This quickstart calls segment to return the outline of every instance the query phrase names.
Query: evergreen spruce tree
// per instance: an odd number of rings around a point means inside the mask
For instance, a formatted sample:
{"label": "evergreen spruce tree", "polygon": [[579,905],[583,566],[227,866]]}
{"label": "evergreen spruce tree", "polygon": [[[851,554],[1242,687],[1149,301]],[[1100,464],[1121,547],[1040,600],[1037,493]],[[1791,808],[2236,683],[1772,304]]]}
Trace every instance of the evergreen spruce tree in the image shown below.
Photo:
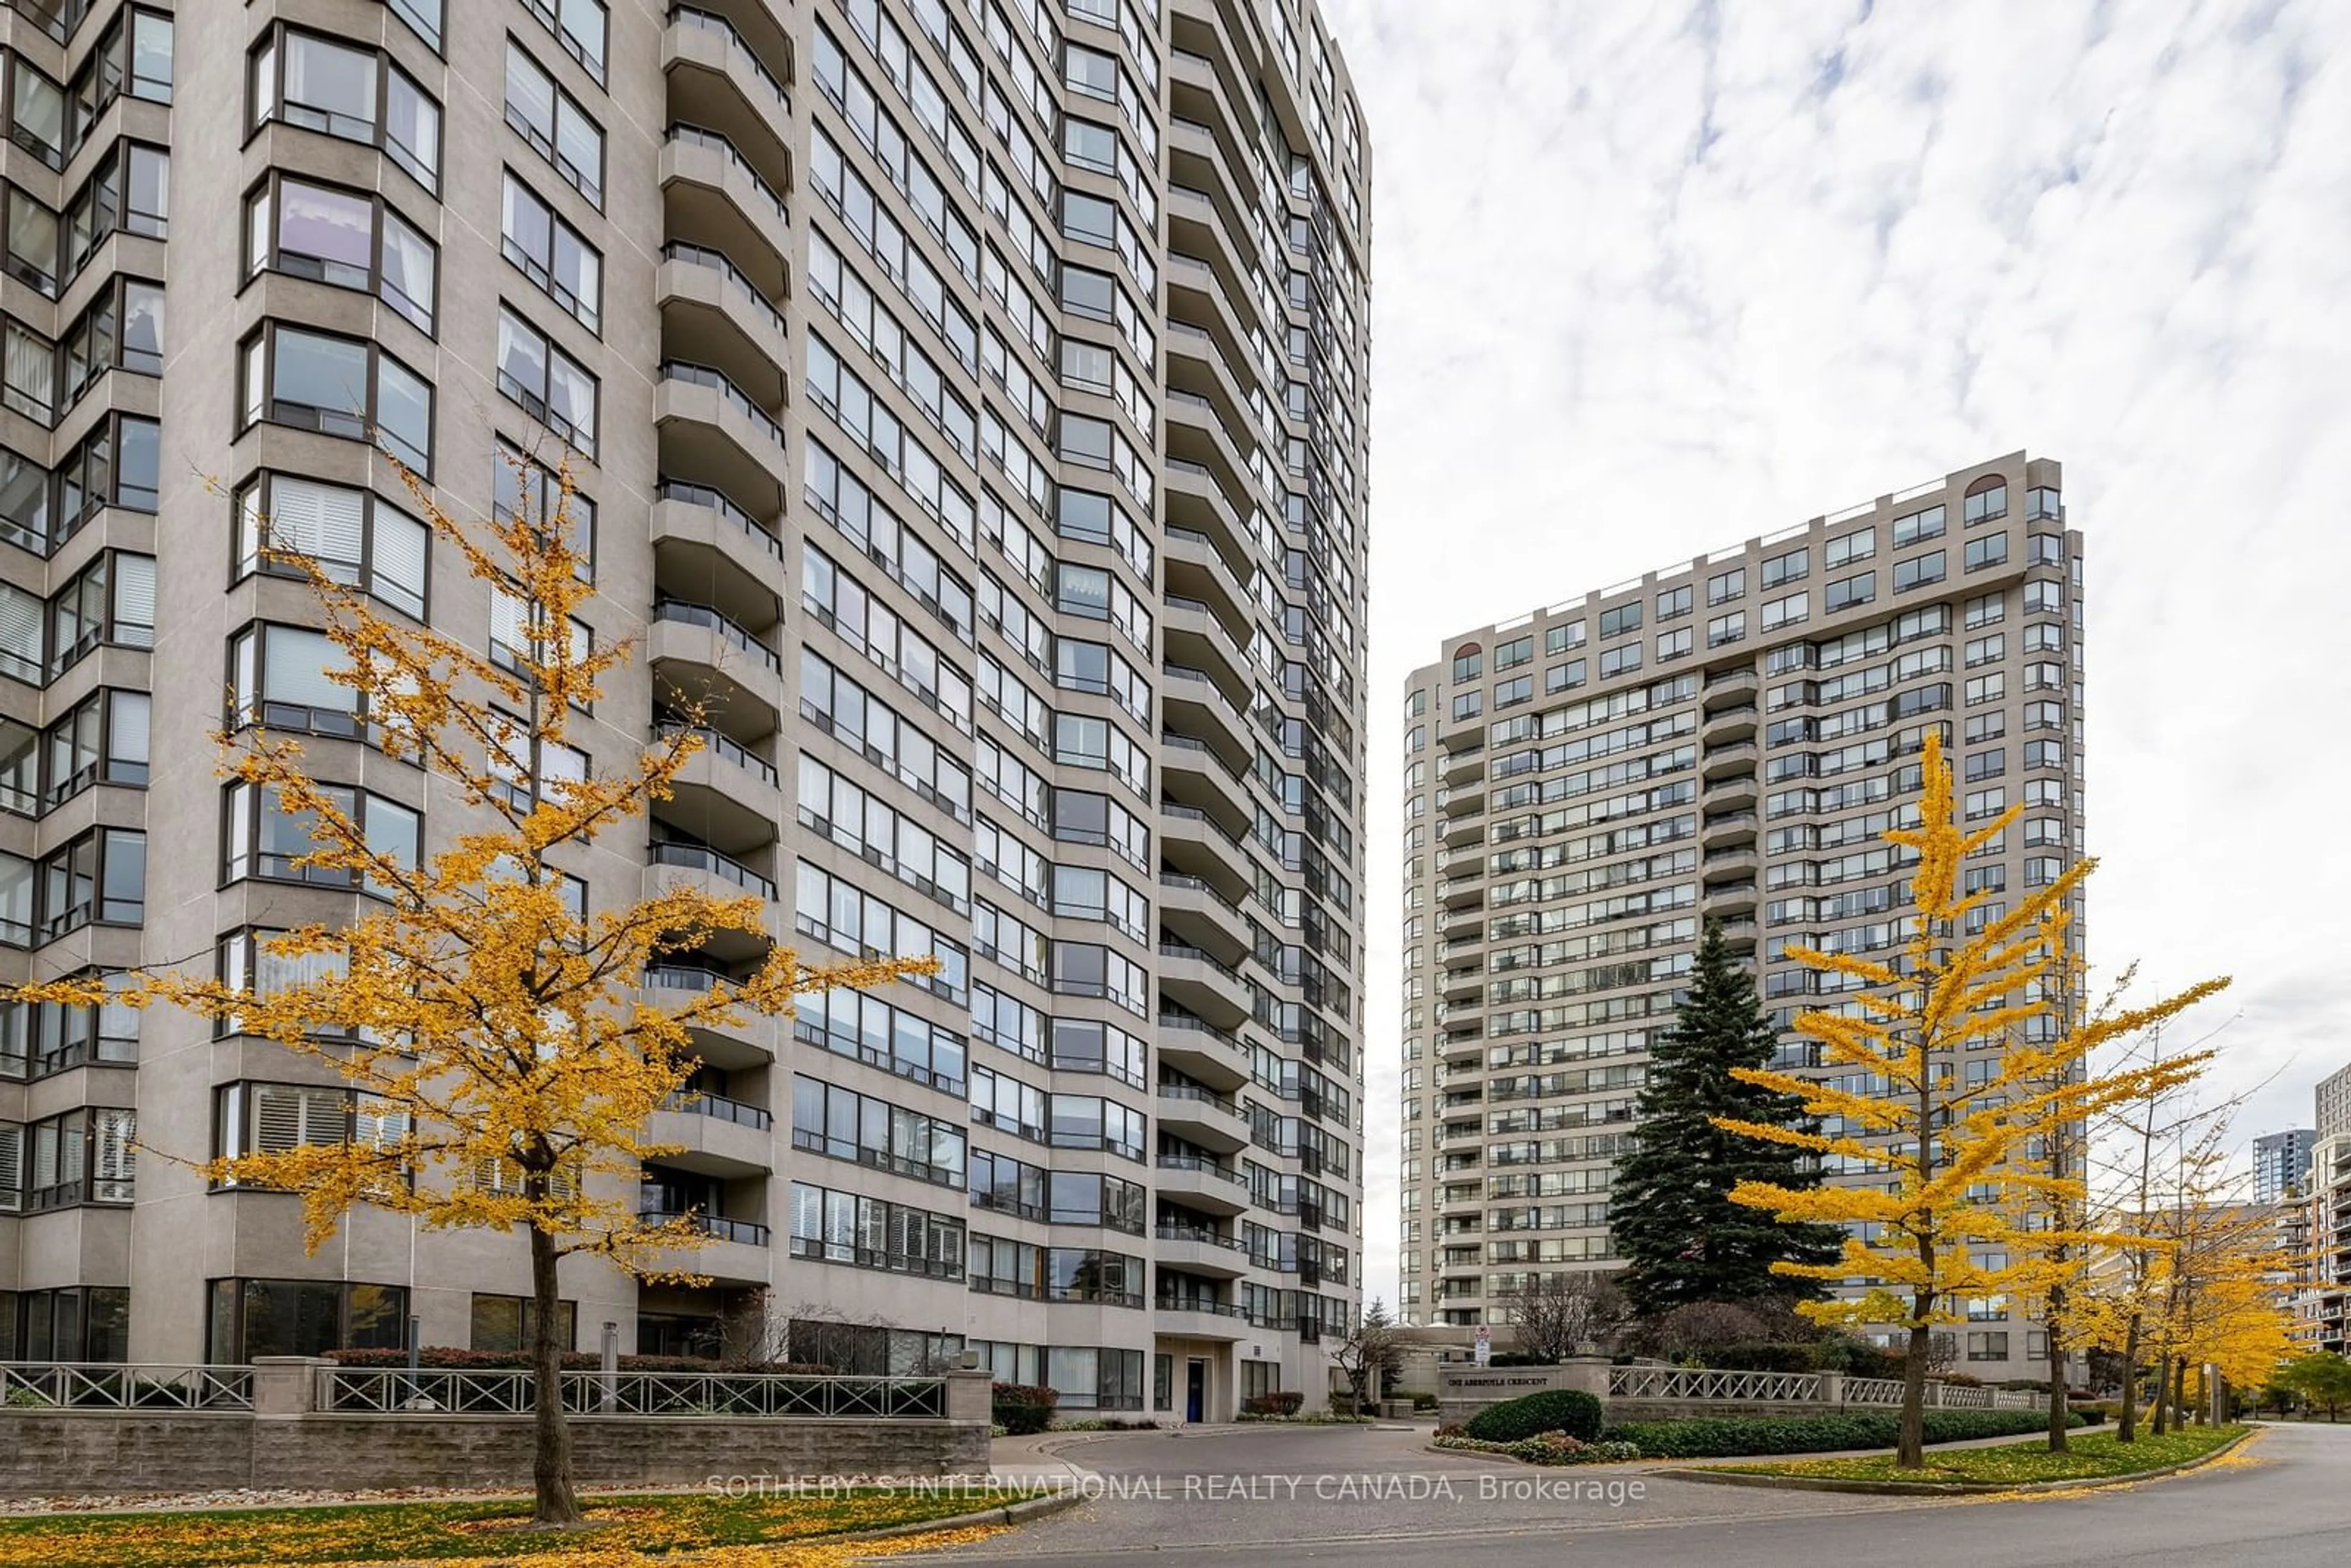
{"label": "evergreen spruce tree", "polygon": [[1816,1183],[1794,1149],[1719,1129],[1710,1117],[1782,1125],[1804,1122],[1800,1099],[1738,1082],[1731,1069],[1766,1067],[1777,1040],[1749,973],[1732,955],[1718,924],[1707,923],[1685,1001],[1653,1052],[1639,1103],[1635,1150],[1620,1163],[1610,1200],[1610,1221],[1616,1250],[1627,1264],[1619,1281],[1638,1314],[1646,1319],[1693,1302],[1818,1297],[1819,1285],[1771,1273],[1776,1260],[1822,1264],[1840,1256],[1844,1231],[1834,1225],[1778,1221],[1771,1214],[1732,1203],[1729,1194],[1742,1180],[1803,1187]]}

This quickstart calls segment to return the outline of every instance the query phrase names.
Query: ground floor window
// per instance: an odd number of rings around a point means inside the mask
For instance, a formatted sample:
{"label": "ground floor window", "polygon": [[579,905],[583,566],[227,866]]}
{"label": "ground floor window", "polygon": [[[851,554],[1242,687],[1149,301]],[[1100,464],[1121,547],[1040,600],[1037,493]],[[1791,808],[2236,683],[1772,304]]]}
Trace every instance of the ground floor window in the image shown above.
{"label": "ground floor window", "polygon": [[1977,1332],[1967,1334],[1967,1358],[1970,1361],[2006,1361],[2009,1356],[2009,1333],[2005,1332]]}
{"label": "ground floor window", "polygon": [[1051,1385],[1059,1394],[1059,1407],[1065,1410],[1143,1410],[1144,1353],[1137,1350],[1073,1346],[1033,1346],[1003,1342],[972,1341],[967,1344],[997,1382]]}
{"label": "ground floor window", "polygon": [[404,1287],[360,1282],[249,1279],[211,1281],[209,1287],[207,1359],[214,1364],[244,1364],[264,1355],[320,1355],[336,1349],[402,1349],[406,1340],[409,1294]]}
{"label": "ground floor window", "polygon": [[722,1320],[716,1315],[642,1312],[637,1313],[636,1354],[716,1359],[723,1344]]}
{"label": "ground floor window", "polygon": [[1255,1360],[1243,1360],[1241,1364],[1243,1401],[1280,1391],[1280,1366],[1279,1363]]}
{"label": "ground floor window", "polygon": [[1174,1379],[1174,1358],[1171,1354],[1161,1354],[1154,1355],[1154,1391],[1153,1408],[1156,1411],[1168,1411],[1174,1408],[1173,1383]]}
{"label": "ground floor window", "polygon": [[128,1358],[129,1290],[119,1287],[76,1286],[51,1290],[0,1293],[0,1341],[10,1359],[31,1362],[121,1363]]}
{"label": "ground floor window", "polygon": [[[528,1297],[475,1293],[471,1298],[470,1348],[479,1351],[520,1352],[529,1343],[535,1305]],[[559,1346],[564,1350],[577,1349],[577,1307],[574,1301],[565,1301],[559,1303],[557,1335]]]}

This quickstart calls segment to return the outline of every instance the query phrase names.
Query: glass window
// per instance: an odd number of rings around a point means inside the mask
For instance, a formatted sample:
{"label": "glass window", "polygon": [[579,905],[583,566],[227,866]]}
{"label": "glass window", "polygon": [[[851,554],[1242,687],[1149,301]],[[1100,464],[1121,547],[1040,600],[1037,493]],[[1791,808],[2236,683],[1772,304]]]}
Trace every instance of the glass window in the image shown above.
{"label": "glass window", "polygon": [[555,37],[564,49],[583,66],[601,85],[606,78],[606,51],[609,26],[604,0],[525,0],[532,13]]}
{"label": "glass window", "polygon": [[211,1281],[206,1359],[218,1364],[243,1364],[261,1356],[286,1355],[319,1356],[336,1349],[397,1350],[406,1342],[408,1291],[402,1286],[350,1282],[248,1279]]}
{"label": "glass window", "polygon": [[1938,549],[1896,562],[1894,570],[1894,589],[1897,592],[1944,580],[1947,574],[1946,553]]}
{"label": "glass window", "polygon": [[507,259],[592,332],[600,330],[601,255],[510,171],[505,176],[501,249]]}
{"label": "glass window", "polygon": [[437,274],[437,248],[379,198],[280,175],[254,193],[247,204],[247,271],[269,268],[344,287],[373,292],[428,335],[433,331]]}
{"label": "glass window", "polygon": [[1964,524],[1969,527],[2004,517],[2007,512],[2007,489],[2004,481],[1997,478],[1985,478],[1974,482],[1963,501]]}
{"label": "glass window", "polygon": [[1761,586],[1769,589],[1804,577],[1809,571],[1809,549],[1800,548],[1766,559],[1762,562]]}
{"label": "glass window", "polygon": [[508,124],[570,184],[601,209],[604,148],[601,130],[588,115],[519,45],[509,39],[507,63],[505,115]]}
{"label": "glass window", "polygon": [[437,194],[441,121],[439,106],[405,72],[375,51],[282,26],[269,32],[253,57],[251,90],[255,127],[275,120],[346,140],[379,146],[425,189]]}
{"label": "glass window", "polygon": [[351,439],[373,442],[421,475],[430,476],[433,389],[413,371],[372,344],[271,321],[246,343],[244,352],[243,420],[246,426],[264,420]]}
{"label": "glass window", "polygon": [[2006,532],[1996,532],[1968,539],[1964,551],[1966,570],[1972,571],[2003,564],[2009,559],[2009,539]]}
{"label": "glass window", "polygon": [[1743,597],[1746,586],[1746,573],[1743,566],[1710,576],[1708,582],[1708,601],[1709,605],[1719,605]]}
{"label": "glass window", "polygon": [[591,459],[596,455],[599,383],[593,376],[531,324],[506,307],[499,315],[498,378],[499,391],[556,433],[568,444]]}
{"label": "glass window", "polygon": [[303,575],[298,563],[281,559],[286,553],[307,557],[333,580],[361,588],[411,616],[423,618],[431,538],[426,525],[365,490],[330,485],[298,476],[263,474],[240,489],[237,500],[236,572],[239,579],[258,570],[292,577]]}

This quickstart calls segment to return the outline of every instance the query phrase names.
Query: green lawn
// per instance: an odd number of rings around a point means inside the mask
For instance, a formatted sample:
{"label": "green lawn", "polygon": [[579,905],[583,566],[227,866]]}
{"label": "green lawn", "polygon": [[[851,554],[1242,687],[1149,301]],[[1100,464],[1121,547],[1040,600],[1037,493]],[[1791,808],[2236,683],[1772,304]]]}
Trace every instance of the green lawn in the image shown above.
{"label": "green lawn", "polygon": [[867,1491],[835,1497],[598,1496],[583,1499],[583,1508],[603,1526],[590,1532],[550,1536],[501,1528],[528,1521],[528,1504],[517,1500],[250,1511],[31,1517],[0,1521],[0,1564],[26,1568],[240,1568],[304,1564],[513,1559],[529,1553],[645,1553],[648,1562],[664,1554],[732,1546],[804,1542],[815,1537],[946,1519],[1022,1500],[1016,1493],[944,1490],[929,1496],[918,1490]]}
{"label": "green lawn", "polygon": [[1909,1481],[2003,1485],[2112,1478],[2156,1469],[2201,1458],[2220,1448],[2248,1428],[2229,1425],[2221,1427],[2193,1427],[2158,1437],[2142,1430],[2136,1443],[2122,1445],[2112,1431],[2073,1432],[2065,1453],[2050,1453],[2044,1438],[1991,1448],[1928,1450],[1923,1469],[1907,1470],[1897,1469],[1891,1454],[1858,1458],[1806,1460],[1721,1467],[1744,1473],[1860,1481]]}

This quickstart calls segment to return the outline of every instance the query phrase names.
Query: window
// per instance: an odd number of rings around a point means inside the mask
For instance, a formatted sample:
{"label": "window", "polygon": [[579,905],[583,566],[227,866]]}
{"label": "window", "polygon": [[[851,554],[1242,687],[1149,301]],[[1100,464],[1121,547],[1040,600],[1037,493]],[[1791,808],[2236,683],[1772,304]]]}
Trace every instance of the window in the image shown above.
{"label": "window", "polygon": [[35,937],[41,942],[51,941],[92,924],[135,925],[144,920],[145,834],[123,830],[96,829],[43,857],[37,866]]}
{"label": "window", "polygon": [[2027,564],[2037,567],[2062,567],[2064,563],[2064,548],[2063,540],[2055,536],[2036,534],[2029,537],[2027,542]]}
{"label": "window", "polygon": [[56,473],[57,516],[53,545],[61,543],[102,508],[110,506],[152,512],[159,503],[161,429],[156,421],[128,415],[111,415],[94,423],[89,434],[61,461]]}
{"label": "window", "polygon": [[[475,1292],[471,1295],[469,1346],[475,1351],[519,1352],[530,1345],[536,1306],[531,1298]],[[559,1347],[568,1350],[577,1347],[577,1302],[559,1301],[556,1336]]]}
{"label": "window", "polygon": [[1873,602],[1875,598],[1874,573],[1865,572],[1858,575],[1830,582],[1824,592],[1824,611],[1831,613],[1848,608]]}
{"label": "window", "polygon": [[1551,627],[1546,630],[1544,650],[1547,654],[1556,654],[1583,645],[1586,640],[1586,623],[1580,620],[1574,622]]}
{"label": "window", "polygon": [[1766,633],[1785,626],[1802,623],[1809,616],[1809,595],[1803,591],[1764,602],[1760,627]]}
{"label": "window", "polygon": [[375,442],[422,476],[430,476],[434,389],[418,375],[374,344],[277,322],[267,322],[244,347],[243,429],[263,420],[350,439]]}
{"label": "window", "polygon": [[441,49],[443,38],[443,15],[445,0],[387,0],[389,6],[407,26],[436,52]]}
{"label": "window", "polygon": [[1972,571],[2006,563],[2009,558],[2008,537],[2004,531],[1970,539],[1965,548],[1965,570]]}
{"label": "window", "polygon": [[1548,667],[1545,672],[1545,693],[1549,695],[1579,687],[1586,683],[1585,661],[1580,658]]}
{"label": "window", "polygon": [[[141,374],[161,375],[163,357],[164,290],[157,284],[123,277],[117,285],[103,287],[69,329],[58,350],[63,361],[58,413],[70,408],[106,372],[117,367]],[[12,339],[7,358],[8,402],[32,417],[43,417],[17,402],[17,391],[24,382],[16,346]]]}
{"label": "window", "polygon": [[151,557],[111,552],[98,557],[47,601],[47,675],[54,680],[102,643],[147,649],[153,645],[155,560]]}
{"label": "window", "polygon": [[2060,492],[2054,488],[2043,486],[2027,488],[2025,514],[2028,520],[2062,519],[2063,512]]}
{"label": "window", "polygon": [[[288,810],[279,792],[239,780],[225,789],[222,883],[255,878],[350,888],[357,879],[348,869],[304,863],[321,844],[316,837],[319,820],[311,812]],[[370,852],[389,866],[412,873],[418,866],[422,819],[417,811],[381,797],[340,786],[320,785],[320,793],[360,834]],[[369,875],[367,891],[390,897],[392,886]]]}
{"label": "window", "polygon": [[790,1186],[790,1251],[794,1258],[960,1281],[965,1278],[965,1227],[960,1219],[911,1207],[794,1181]]}
{"label": "window", "polygon": [[1453,684],[1458,685],[1479,679],[1482,676],[1483,661],[1481,644],[1468,643],[1458,648],[1451,663],[1451,677]]}
{"label": "window", "polygon": [[792,1147],[956,1189],[966,1186],[966,1132],[961,1126],[813,1078],[797,1075],[792,1078]]}
{"label": "window", "polygon": [[1938,549],[1924,555],[1896,561],[1894,570],[1894,589],[1897,593],[1944,580],[1947,572],[1946,553]]}
{"label": "window", "polygon": [[1725,603],[1743,596],[1746,587],[1746,574],[1744,567],[1733,569],[1709,577],[1708,583],[1708,601],[1710,606]]}
{"label": "window", "polygon": [[2004,672],[1994,672],[1971,678],[1965,683],[1965,701],[1970,706],[2003,699],[2005,693]]}
{"label": "window", "polygon": [[1721,646],[1741,640],[1745,634],[1745,612],[1737,612],[1713,618],[1708,623],[1708,644],[1709,648]]}
{"label": "window", "polygon": [[2045,690],[2064,690],[2066,685],[2063,664],[2051,661],[2035,661],[2026,664],[2024,671],[2024,689],[2028,691]]}
{"label": "window", "polygon": [[1694,589],[1686,585],[1660,592],[1656,596],[1656,620],[1660,622],[1691,613],[1693,607]]}
{"label": "window", "polygon": [[511,444],[500,440],[494,463],[492,502],[494,517],[553,526],[559,521],[569,523],[577,576],[592,581],[596,535],[596,503],[574,486],[567,491],[563,476],[529,458]]}
{"label": "window", "polygon": [[359,694],[331,677],[350,668],[347,656],[322,632],[259,622],[237,633],[230,640],[231,709],[225,724],[232,731],[257,722],[273,730],[353,737],[359,733]]}
{"label": "window", "polygon": [[1499,645],[1495,651],[1494,669],[1497,674],[1532,662],[1533,656],[1533,638],[1530,635],[1520,637]]}
{"label": "window", "polygon": [[604,0],[525,0],[529,10],[562,46],[601,85],[606,77],[606,51],[609,25]]}
{"label": "window", "polygon": [[1656,638],[1656,659],[1660,664],[1688,655],[1692,652],[1694,634],[1690,628],[1682,628],[1677,630],[1662,633]]}
{"label": "window", "polygon": [[1643,606],[1637,601],[1603,612],[1598,620],[1598,635],[1603,640],[1612,639],[1638,630],[1643,625]]}
{"label": "window", "polygon": [[1115,56],[1075,45],[1067,45],[1064,57],[1064,80],[1070,88],[1086,96],[1114,103],[1118,97],[1118,70]]}
{"label": "window", "polygon": [[438,194],[441,109],[405,72],[374,51],[279,25],[266,34],[253,56],[250,85],[254,128],[274,120],[381,148],[427,191]]}
{"label": "window", "polygon": [[1826,540],[1823,551],[1823,567],[1831,570],[1872,558],[1875,553],[1875,537],[1873,529],[1864,529]]}
{"label": "window", "polygon": [[1969,640],[1964,647],[1964,664],[1970,667],[1997,661],[2004,656],[2004,634],[1997,633]]}
{"label": "window", "polygon": [[1453,700],[1451,716],[1457,721],[1478,716],[1482,711],[1482,695],[1481,691],[1472,690],[1456,695]]}
{"label": "window", "polygon": [[509,39],[507,57],[505,116],[507,123],[570,184],[601,210],[604,150],[602,132],[583,109],[557,85],[549,75],[517,43]]}
{"label": "window", "polygon": [[2026,614],[2043,613],[2062,614],[2064,608],[2063,588],[2058,582],[2034,580],[2024,584],[2023,610]]}
{"label": "window", "polygon": [[333,581],[361,588],[398,610],[421,620],[425,611],[430,535],[425,525],[369,492],[294,476],[264,472],[238,490],[235,574],[239,580],[257,570],[276,575],[304,576],[298,564],[281,559],[286,553],[307,557]]}
{"label": "window", "polygon": [[408,1291],[399,1285],[287,1280],[227,1279],[209,1281],[206,1360],[214,1364],[243,1364],[265,1355],[319,1356],[338,1349],[398,1350],[405,1343],[408,1316]]}
{"label": "window", "polygon": [[1514,706],[1531,700],[1533,694],[1531,676],[1520,676],[1497,684],[1495,690],[1495,706],[1498,709]]}
{"label": "window", "polygon": [[2001,777],[2006,770],[2006,755],[2004,747],[1996,747],[1987,751],[1973,753],[1967,758],[1965,768],[1965,779],[1970,782]]}
{"label": "window", "polygon": [[87,1107],[11,1129],[21,1136],[22,1207],[27,1213],[89,1204],[127,1204],[134,1200],[136,1113],[129,1108]]}
{"label": "window", "polygon": [[1809,550],[1801,548],[1764,559],[1761,569],[1761,586],[1767,590],[1804,577],[1809,571]]}
{"label": "window", "polygon": [[375,295],[428,335],[434,331],[437,263],[436,247],[379,197],[277,174],[246,198],[246,268],[248,276],[267,268]]}
{"label": "window", "polygon": [[1999,623],[2004,619],[2004,596],[1995,591],[1969,598],[1966,603],[1964,624],[1968,631]]}
{"label": "window", "polygon": [[1892,527],[1892,546],[1896,549],[1942,536],[1946,527],[1946,508],[1940,505],[1895,518]]}
{"label": "window", "polygon": [[572,358],[508,307],[502,307],[499,318],[497,384],[501,392],[558,434],[569,445],[592,460],[597,453],[599,382]]}
{"label": "window", "polygon": [[591,332],[600,331],[601,255],[510,170],[505,174],[502,218],[502,250],[507,259]]}
{"label": "window", "polygon": [[1640,643],[1633,643],[1603,651],[1599,656],[1598,673],[1601,678],[1607,679],[1639,670],[1642,664],[1642,649]]}

